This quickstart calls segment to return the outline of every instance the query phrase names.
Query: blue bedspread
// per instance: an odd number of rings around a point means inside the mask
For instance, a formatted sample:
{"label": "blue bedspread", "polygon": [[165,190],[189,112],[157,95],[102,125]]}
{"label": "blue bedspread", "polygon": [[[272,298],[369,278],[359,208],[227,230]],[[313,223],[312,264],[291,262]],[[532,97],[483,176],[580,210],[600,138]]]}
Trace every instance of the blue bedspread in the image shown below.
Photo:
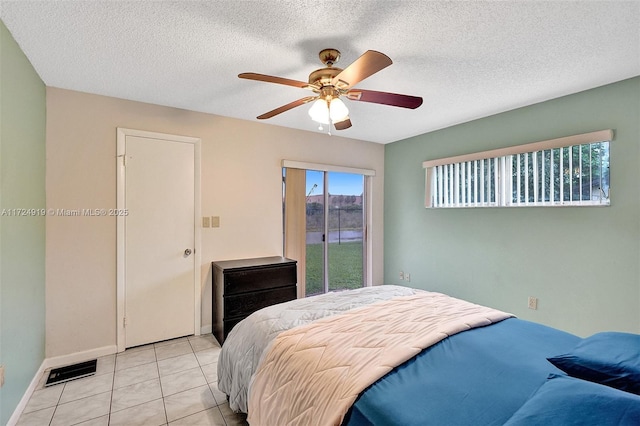
{"label": "blue bedspread", "polygon": [[535,323],[512,318],[490,326],[468,330],[445,339],[394,370],[365,390],[353,406],[343,424],[350,426],[373,425],[379,426],[442,425],[503,425],[545,381],[550,373],[562,373],[545,359],[568,351],[580,340],[577,336]]}

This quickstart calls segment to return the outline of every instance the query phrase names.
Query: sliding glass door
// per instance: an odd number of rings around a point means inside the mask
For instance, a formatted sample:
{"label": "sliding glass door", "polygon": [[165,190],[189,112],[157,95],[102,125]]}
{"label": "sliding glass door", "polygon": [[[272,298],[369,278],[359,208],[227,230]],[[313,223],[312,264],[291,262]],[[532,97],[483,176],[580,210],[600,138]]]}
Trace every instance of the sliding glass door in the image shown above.
{"label": "sliding glass door", "polygon": [[364,263],[364,176],[357,174],[306,170],[306,285],[305,292],[306,296],[332,291],[362,287],[364,283],[363,275]]}
{"label": "sliding glass door", "polygon": [[334,172],[327,172],[328,184],[328,205],[326,209],[328,213],[328,222],[324,233],[328,236],[326,245],[328,256],[327,268],[328,272],[328,291],[357,288],[363,286],[364,218],[363,204],[364,186],[364,177],[360,175]]}
{"label": "sliding glass door", "polygon": [[325,252],[324,248],[325,234],[325,181],[324,176],[325,172],[320,171],[306,170],[306,198],[305,202],[306,212],[306,268],[305,275],[306,279],[305,294],[307,296],[323,293],[325,292]]}
{"label": "sliding glass door", "polygon": [[[367,254],[367,226],[366,219],[368,215],[367,189],[372,183],[368,180],[375,174],[372,170],[333,166],[327,166],[283,160],[283,227],[284,231],[283,248],[284,255],[298,261],[298,298],[339,290],[363,287],[369,280],[366,274]],[[320,171],[312,166],[321,166]]]}

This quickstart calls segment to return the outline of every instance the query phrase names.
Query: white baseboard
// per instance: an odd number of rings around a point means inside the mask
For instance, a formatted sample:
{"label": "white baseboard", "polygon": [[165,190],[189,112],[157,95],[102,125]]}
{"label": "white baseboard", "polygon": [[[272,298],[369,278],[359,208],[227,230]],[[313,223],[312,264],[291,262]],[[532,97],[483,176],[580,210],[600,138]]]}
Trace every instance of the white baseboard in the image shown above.
{"label": "white baseboard", "polygon": [[44,369],[58,367],[91,360],[96,358],[117,353],[117,345],[111,345],[89,350],[45,359],[43,363],[46,364]]}
{"label": "white baseboard", "polygon": [[37,371],[19,403],[11,416],[8,421],[7,426],[15,426],[18,421],[20,416],[24,410],[31,396],[36,389],[39,383],[41,378],[45,371],[47,367],[45,366],[46,360],[45,358]]}
{"label": "white baseboard", "polygon": [[205,325],[207,326],[202,326],[201,329],[200,334],[211,334],[212,332],[212,325]]}
{"label": "white baseboard", "polygon": [[68,365],[93,359],[117,353],[117,345],[111,345],[103,347],[85,351],[49,358],[45,358],[42,363],[9,420],[6,426],[14,426],[16,425],[30,398],[37,387],[44,373],[48,369]]}

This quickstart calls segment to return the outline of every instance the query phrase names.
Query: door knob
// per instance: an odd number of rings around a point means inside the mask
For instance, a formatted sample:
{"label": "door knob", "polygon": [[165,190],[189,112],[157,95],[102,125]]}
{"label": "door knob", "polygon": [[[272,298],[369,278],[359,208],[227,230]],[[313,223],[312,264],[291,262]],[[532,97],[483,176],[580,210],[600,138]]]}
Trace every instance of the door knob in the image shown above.
{"label": "door knob", "polygon": [[192,250],[188,248],[186,249],[185,249],[184,253],[185,257],[187,257],[192,254]]}

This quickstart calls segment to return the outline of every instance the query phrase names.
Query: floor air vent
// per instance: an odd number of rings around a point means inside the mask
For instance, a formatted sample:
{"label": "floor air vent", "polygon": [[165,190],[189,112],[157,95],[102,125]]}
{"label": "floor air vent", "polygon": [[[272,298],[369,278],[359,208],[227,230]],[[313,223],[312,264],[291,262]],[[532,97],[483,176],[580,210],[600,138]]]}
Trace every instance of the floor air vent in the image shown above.
{"label": "floor air vent", "polygon": [[46,382],[45,387],[50,386],[85,377],[95,374],[97,365],[97,360],[92,360],[63,367],[52,369]]}

